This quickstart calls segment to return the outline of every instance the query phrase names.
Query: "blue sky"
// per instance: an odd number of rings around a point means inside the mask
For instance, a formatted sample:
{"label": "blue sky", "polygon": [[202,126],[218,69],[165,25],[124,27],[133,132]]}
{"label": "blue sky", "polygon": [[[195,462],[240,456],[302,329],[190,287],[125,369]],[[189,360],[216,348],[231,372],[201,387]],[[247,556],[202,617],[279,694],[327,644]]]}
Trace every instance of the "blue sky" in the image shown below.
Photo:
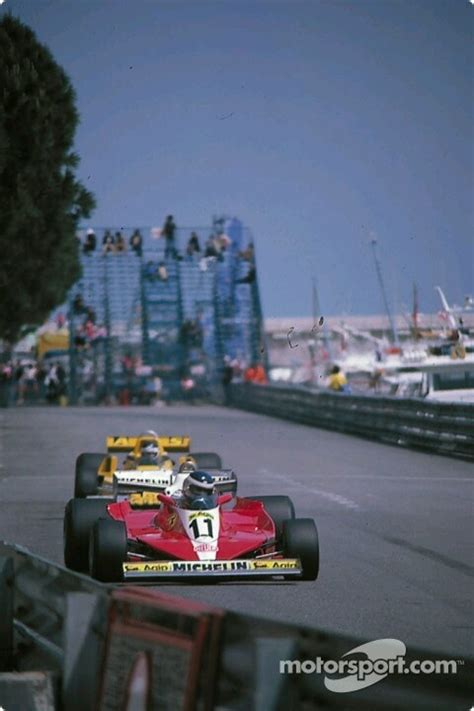
{"label": "blue sky", "polygon": [[75,145],[81,157],[79,176],[96,195],[99,204],[89,223],[100,225],[161,225],[167,213],[173,213],[179,226],[207,225],[214,214],[238,215],[255,235],[263,308],[266,316],[298,316],[311,314],[311,278],[317,277],[323,314],[370,314],[384,311],[369,244],[369,231],[376,232],[391,303],[410,310],[412,282],[417,281],[421,311],[439,310],[434,285],[442,285],[451,301],[461,302],[465,294],[474,291],[472,105],[472,27],[474,8],[468,0],[291,0],[221,0],[216,2],[179,0],[6,0],[0,12],[11,11],[29,24],[67,72],[75,86],[81,121]]}

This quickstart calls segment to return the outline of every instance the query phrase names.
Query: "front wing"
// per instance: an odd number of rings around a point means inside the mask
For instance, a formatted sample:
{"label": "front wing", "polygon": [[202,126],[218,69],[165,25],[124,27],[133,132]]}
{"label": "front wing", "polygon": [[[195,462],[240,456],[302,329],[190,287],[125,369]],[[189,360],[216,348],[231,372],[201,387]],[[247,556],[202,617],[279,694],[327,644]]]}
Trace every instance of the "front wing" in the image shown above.
{"label": "front wing", "polygon": [[125,581],[132,580],[144,580],[160,578],[204,577],[227,578],[285,576],[298,577],[302,575],[303,570],[299,559],[285,559],[248,559],[195,561],[169,561],[127,562],[123,564],[123,577]]}

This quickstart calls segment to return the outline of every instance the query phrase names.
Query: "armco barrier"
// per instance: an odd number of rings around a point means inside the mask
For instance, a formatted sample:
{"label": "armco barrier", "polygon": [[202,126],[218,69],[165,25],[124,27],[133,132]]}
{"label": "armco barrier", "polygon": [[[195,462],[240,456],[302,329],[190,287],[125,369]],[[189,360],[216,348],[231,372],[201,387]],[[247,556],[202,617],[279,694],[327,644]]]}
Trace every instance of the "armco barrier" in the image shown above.
{"label": "armco barrier", "polygon": [[[0,647],[2,651],[0,671],[8,671],[13,668],[21,672],[36,670],[49,671],[56,680],[56,698],[64,700],[64,708],[92,708],[97,694],[97,670],[102,659],[105,636],[108,599],[108,588],[88,577],[76,574],[41,557],[33,555],[23,548],[0,543],[0,582],[1,636]],[[80,699],[81,707],[75,705]]]}
{"label": "armco barrier", "polygon": [[[335,693],[325,688],[324,673],[280,673],[280,661],[313,663],[316,658],[334,662],[362,643],[353,638],[221,610],[159,593],[147,587],[102,585],[31,554],[23,548],[0,544],[0,599],[2,614],[0,645],[3,667],[0,672],[0,689],[9,688],[10,708],[76,711],[122,711],[126,709],[189,711],[314,711],[322,709],[379,709],[383,711],[449,711],[471,707],[473,695],[472,660],[453,660],[451,655],[409,649],[405,662],[451,660],[456,665],[452,674],[391,674],[377,684],[349,693]],[[56,674],[57,690],[55,706],[23,702],[27,691],[35,687],[30,671],[23,675],[17,697],[11,683],[20,681],[10,673],[13,665],[20,669],[34,665],[36,671],[50,673],[36,678],[44,686]]]}
{"label": "armco barrier", "polygon": [[474,460],[474,404],[456,404],[426,401],[421,399],[407,399],[362,395],[358,396],[326,392],[316,392],[299,387],[263,386],[248,384],[229,385],[227,403],[234,407],[328,429],[359,435],[405,446],[419,447],[438,453]]}

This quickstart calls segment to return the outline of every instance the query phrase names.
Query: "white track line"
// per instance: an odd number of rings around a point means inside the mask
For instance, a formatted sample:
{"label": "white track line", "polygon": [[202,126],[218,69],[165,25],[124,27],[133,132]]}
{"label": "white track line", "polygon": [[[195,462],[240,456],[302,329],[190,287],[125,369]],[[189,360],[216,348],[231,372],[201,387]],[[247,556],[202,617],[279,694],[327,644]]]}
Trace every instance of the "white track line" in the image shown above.
{"label": "white track line", "polygon": [[[385,480],[402,481],[428,481],[435,482],[439,481],[444,482],[465,482],[474,483],[474,477],[462,477],[440,476],[417,476],[379,475],[364,474],[344,475],[331,474],[331,479],[364,479],[377,480],[381,479]],[[322,479],[327,479],[327,475],[319,477],[318,475],[314,475],[315,479],[321,478]]]}
{"label": "white track line", "polygon": [[307,486],[297,481],[290,476],[286,476],[269,471],[266,469],[262,468],[258,470],[258,474],[262,474],[270,478],[280,480],[284,482],[291,487],[295,487],[315,495],[349,509],[353,510],[357,510],[360,508],[358,504],[352,500],[340,495],[320,489]]}

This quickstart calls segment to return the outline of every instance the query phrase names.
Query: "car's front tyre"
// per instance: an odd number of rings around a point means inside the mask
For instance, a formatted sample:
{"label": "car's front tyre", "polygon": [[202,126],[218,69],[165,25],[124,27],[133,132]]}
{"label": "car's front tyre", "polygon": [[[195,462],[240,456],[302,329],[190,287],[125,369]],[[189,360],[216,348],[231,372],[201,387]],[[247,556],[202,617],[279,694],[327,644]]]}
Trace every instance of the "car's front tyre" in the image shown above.
{"label": "car's front tyre", "polygon": [[65,508],[64,521],[64,556],[65,564],[68,568],[80,572],[87,572],[88,568],[88,549],[90,532],[96,520],[107,515],[107,505],[111,502],[98,499],[78,499],[76,498],[69,501]]}
{"label": "car's front tyre", "polygon": [[89,570],[91,577],[103,582],[120,582],[123,578],[123,571],[122,564],[127,560],[127,540],[126,527],[123,522],[110,519],[99,519],[94,525],[90,535],[89,548]]}
{"label": "car's front tyre", "polygon": [[284,557],[293,558],[299,558],[302,566],[302,576],[303,580],[316,580],[319,572],[319,542],[317,529],[313,519],[306,518],[289,520],[283,523],[282,538]]}

